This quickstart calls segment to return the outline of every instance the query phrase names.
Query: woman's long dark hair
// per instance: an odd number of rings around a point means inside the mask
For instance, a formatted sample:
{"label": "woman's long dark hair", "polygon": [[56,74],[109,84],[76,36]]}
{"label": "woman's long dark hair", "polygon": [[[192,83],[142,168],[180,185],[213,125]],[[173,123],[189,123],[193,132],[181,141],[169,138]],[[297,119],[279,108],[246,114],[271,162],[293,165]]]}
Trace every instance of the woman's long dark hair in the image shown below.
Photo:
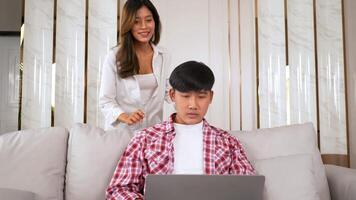
{"label": "woman's long dark hair", "polygon": [[156,45],[160,41],[161,24],[159,15],[156,9],[150,0],[128,0],[125,4],[123,9],[121,25],[120,34],[120,43],[118,52],[116,58],[119,63],[117,66],[118,75],[122,78],[124,78],[138,74],[139,70],[139,64],[137,56],[134,47],[134,38],[131,32],[131,30],[135,22],[136,13],[142,6],[146,6],[152,13],[155,25],[154,35],[151,40],[152,43]]}

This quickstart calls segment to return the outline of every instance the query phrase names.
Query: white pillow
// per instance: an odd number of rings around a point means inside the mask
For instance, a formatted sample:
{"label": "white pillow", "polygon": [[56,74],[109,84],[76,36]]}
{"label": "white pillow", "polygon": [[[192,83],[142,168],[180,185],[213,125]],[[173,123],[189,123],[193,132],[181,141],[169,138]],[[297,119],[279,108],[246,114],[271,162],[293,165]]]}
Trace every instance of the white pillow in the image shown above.
{"label": "white pillow", "polygon": [[318,200],[320,199],[318,195],[317,190],[314,179],[313,162],[311,155],[304,154],[302,155],[296,155],[280,157],[270,159],[256,160],[254,166],[258,173],[265,176],[265,185],[264,192],[263,196],[264,200]]}
{"label": "white pillow", "polygon": [[66,159],[68,132],[63,128],[53,127],[55,128],[34,129],[21,131],[5,134],[0,136],[0,188],[5,188],[29,191],[35,193],[38,200],[63,200],[64,179]]}
{"label": "white pillow", "polygon": [[319,196],[321,200],[330,200],[330,194],[325,172],[324,166],[322,162],[320,153],[317,146],[317,134],[316,134],[312,123],[304,123],[306,124],[291,125],[273,128],[259,129],[255,131],[232,131],[231,134],[237,137],[241,142],[245,148],[248,157],[252,164],[253,164],[255,160],[266,159],[283,156],[286,156],[300,154],[312,154],[313,160],[314,176]]}
{"label": "white pillow", "polygon": [[100,128],[82,124],[76,124],[70,131],[68,146],[68,155],[66,179],[65,200],[92,200],[105,199],[105,195],[106,189],[112,177],[118,161],[120,157],[132,137],[131,131],[125,129],[123,130],[111,130],[106,132]]}

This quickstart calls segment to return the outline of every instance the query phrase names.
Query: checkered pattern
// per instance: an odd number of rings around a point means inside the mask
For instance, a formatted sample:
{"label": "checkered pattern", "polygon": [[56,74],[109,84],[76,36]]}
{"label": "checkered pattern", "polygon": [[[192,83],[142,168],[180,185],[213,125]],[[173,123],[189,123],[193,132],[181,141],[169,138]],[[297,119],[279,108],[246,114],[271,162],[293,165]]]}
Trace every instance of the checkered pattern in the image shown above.
{"label": "checkered pattern", "polygon": [[[172,174],[174,167],[174,153],[173,142],[175,135],[173,120],[176,114],[173,114],[168,121],[156,125],[141,131],[132,139],[119,161],[113,177],[107,190],[106,199],[112,200],[116,200],[120,199],[124,200],[143,199],[143,190],[145,181],[145,177],[149,174]],[[226,174],[249,175],[255,174],[255,170],[249,162],[243,149],[239,141],[234,137],[225,131],[214,127],[210,125],[204,120],[203,122],[204,166],[206,174]]]}

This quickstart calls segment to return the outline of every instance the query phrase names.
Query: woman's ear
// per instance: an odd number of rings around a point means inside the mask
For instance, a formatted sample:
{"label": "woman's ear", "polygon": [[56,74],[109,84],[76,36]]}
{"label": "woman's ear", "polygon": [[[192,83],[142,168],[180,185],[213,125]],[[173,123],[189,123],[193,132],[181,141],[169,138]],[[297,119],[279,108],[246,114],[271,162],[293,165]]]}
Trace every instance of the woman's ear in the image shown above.
{"label": "woman's ear", "polygon": [[172,87],[169,91],[169,96],[172,101],[175,102],[175,91]]}

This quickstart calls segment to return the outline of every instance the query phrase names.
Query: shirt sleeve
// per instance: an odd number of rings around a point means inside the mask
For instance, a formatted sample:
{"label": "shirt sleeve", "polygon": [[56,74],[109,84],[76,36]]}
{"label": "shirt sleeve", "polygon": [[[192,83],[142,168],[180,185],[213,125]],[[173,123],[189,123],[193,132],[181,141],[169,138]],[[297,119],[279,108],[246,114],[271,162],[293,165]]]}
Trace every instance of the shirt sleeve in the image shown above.
{"label": "shirt sleeve", "polygon": [[107,189],[106,194],[106,200],[126,200],[143,199],[143,196],[141,192],[143,190],[144,184],[143,172],[142,145],[140,137],[137,134],[131,141],[124,152],[120,159],[116,168],[112,179]]}
{"label": "shirt sleeve", "polygon": [[116,56],[114,51],[111,51],[107,56],[103,65],[101,80],[99,100],[99,105],[107,123],[108,123],[112,125],[119,122],[117,120],[118,116],[124,112],[122,108],[121,108],[116,100],[117,81],[116,62]]}
{"label": "shirt sleeve", "polygon": [[246,154],[240,142],[235,138],[231,139],[233,140],[232,144],[234,144],[232,148],[233,149],[232,156],[232,161],[230,169],[230,174],[243,175],[255,175],[256,173],[254,168],[251,164],[247,158]]}

